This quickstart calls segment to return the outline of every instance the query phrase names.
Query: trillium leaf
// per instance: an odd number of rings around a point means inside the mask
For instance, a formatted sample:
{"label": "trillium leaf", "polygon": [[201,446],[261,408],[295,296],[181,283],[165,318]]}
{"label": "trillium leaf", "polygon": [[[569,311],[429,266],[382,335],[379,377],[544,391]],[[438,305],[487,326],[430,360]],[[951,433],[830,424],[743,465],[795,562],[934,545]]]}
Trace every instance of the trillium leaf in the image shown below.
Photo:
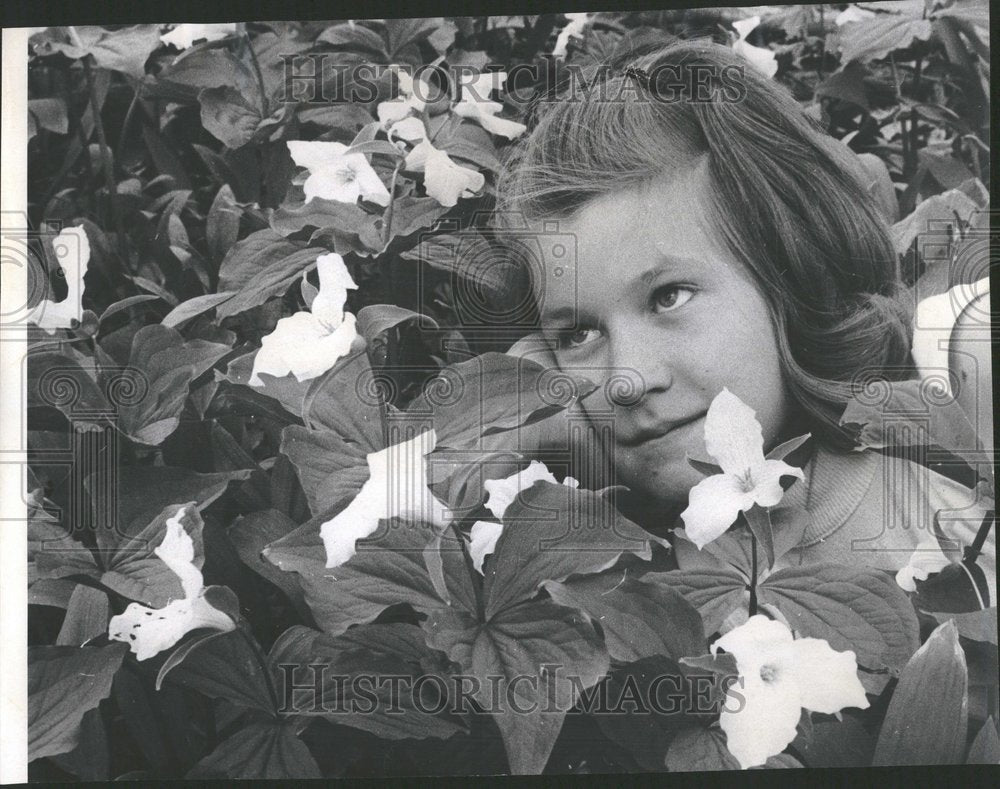
{"label": "trillium leaf", "polygon": [[322,777],[319,768],[306,745],[296,736],[290,723],[281,721],[252,722],[239,730],[223,742],[211,753],[200,761],[187,775],[192,778],[223,777],[233,779],[304,779]]}
{"label": "trillium leaf", "polygon": [[357,314],[357,331],[369,344],[380,335],[409,321],[416,321],[419,327],[436,330],[440,327],[432,318],[417,312],[390,304],[377,304],[364,307]]}
{"label": "trillium leaf", "polygon": [[655,655],[665,655],[676,659],[701,653],[705,648],[705,635],[700,615],[677,590],[665,585],[657,585],[625,577],[617,569],[596,575],[569,579],[563,582],[546,582],[543,586],[557,604],[581,610],[600,625],[609,654],[615,660],[629,662]]}
{"label": "trillium leaf", "polygon": [[552,372],[533,361],[491,352],[444,368],[425,387],[425,391],[408,406],[406,414],[431,416],[438,438],[438,446],[459,449],[481,448],[483,436],[527,425],[558,412],[595,389],[595,384],[580,377],[562,376],[557,385],[552,383]]}
{"label": "trillium leaf", "polygon": [[[311,383],[302,402],[302,416],[309,426],[316,429],[326,429],[334,431],[345,441],[356,445],[365,453],[377,451],[384,448],[384,405],[378,389],[378,383],[366,352],[362,351],[343,358],[328,372]],[[359,314],[359,329],[361,317],[368,308],[363,308]]]}
{"label": "trillium leaf", "polygon": [[548,581],[563,581],[571,575],[599,572],[608,569],[626,552],[648,560],[651,555],[650,534],[619,514],[607,499],[595,492],[540,481],[521,493],[504,513],[504,529],[495,547],[493,560],[487,570],[485,580],[486,616],[490,617],[505,608],[534,596],[542,584]]}
{"label": "trillium leaf", "polygon": [[[284,712],[309,716],[320,715],[331,721],[361,729],[386,739],[424,738],[447,738],[466,729],[461,719],[442,713],[447,707],[421,692],[453,688],[448,678],[448,659],[441,653],[427,647],[422,630],[414,624],[393,623],[360,625],[335,638],[303,626],[290,627],[276,642],[268,657],[277,683],[286,687]],[[306,689],[293,693],[287,690],[293,681],[300,686],[315,677],[299,667],[318,666],[312,670],[323,675],[322,693],[315,694]],[[378,678],[399,677],[404,680],[394,692],[391,684]],[[438,678],[433,681],[417,679],[432,675]]]}
{"label": "trillium leaf", "polygon": [[997,607],[993,606],[985,609],[963,613],[952,613],[930,612],[931,615],[941,623],[953,621],[960,635],[971,640],[990,643],[995,646],[998,644]]}
{"label": "trillium leaf", "polygon": [[202,89],[197,98],[201,106],[201,121],[205,129],[224,144],[227,148],[236,149],[250,141],[261,121],[260,109],[251,105],[239,91],[229,86]]}
{"label": "trillium leaf", "polygon": [[650,573],[643,576],[645,582],[666,584],[678,590],[701,614],[706,634],[710,636],[719,630],[727,617],[735,610],[746,610],[749,599],[748,578],[740,572],[720,566],[716,569],[676,570],[663,573]]}
{"label": "trillium leaf", "polygon": [[290,241],[271,229],[263,229],[251,234],[231,247],[220,265],[219,276],[219,291],[236,291],[235,297],[218,306],[217,315],[220,320],[243,312],[285,292],[296,279],[315,266],[316,259],[327,252],[323,247],[311,247],[303,242]]}
{"label": "trillium leaf", "polygon": [[919,625],[908,597],[888,575],[866,568],[827,564],[797,566],[777,571],[764,580],[757,588],[759,602],[774,604],[787,619],[792,629],[803,636],[825,639],[835,651],[854,650],[859,665],[869,669],[887,668],[892,672],[899,672],[919,645]]}
{"label": "trillium leaf", "polygon": [[990,764],[995,765],[1000,763],[1000,738],[995,721],[991,716],[982,727],[970,747],[966,762],[968,764]]}
{"label": "trillium leaf", "polygon": [[904,14],[893,15],[881,15],[861,21],[847,23],[839,29],[839,45],[843,64],[855,60],[866,62],[885,57],[895,50],[907,47],[915,40],[928,40],[932,32],[931,20],[915,18]]}
{"label": "trillium leaf", "polygon": [[[474,696],[486,709],[496,709],[494,717],[500,729],[512,774],[540,774],[545,767],[562,725],[565,714],[574,701],[574,687],[567,677],[574,676],[582,688],[589,688],[605,675],[610,665],[608,656],[597,635],[581,615],[547,600],[517,605],[499,612],[484,625],[471,614],[453,609],[441,609],[431,612],[423,626],[431,647],[442,650],[466,672],[480,678],[501,677],[503,691],[498,704],[491,700],[491,683],[484,682]],[[557,671],[542,669],[544,665],[559,666]],[[515,677],[529,678],[514,682]]]}
{"label": "trillium leaf", "polygon": [[64,620],[56,640],[56,645],[81,646],[91,639],[107,631],[110,614],[110,605],[106,593],[100,590],[80,583],[75,588],[69,600]]}
{"label": "trillium leaf", "polygon": [[879,449],[894,446],[907,446],[930,443],[953,453],[967,462],[982,479],[989,479],[993,468],[983,463],[977,451],[980,444],[976,430],[957,400],[952,397],[935,396],[926,390],[926,384],[917,380],[907,380],[878,383],[886,388],[886,394],[873,403],[856,397],[849,401],[839,423],[857,430],[856,442],[859,448]]}
{"label": "trillium leaf", "polygon": [[[231,480],[247,479],[251,470],[241,470],[203,474],[185,468],[165,466],[157,467],[123,466],[117,470],[117,522],[97,530],[97,544],[103,550],[115,550],[118,545],[142,532],[165,508],[178,502],[193,501],[199,512],[222,495]],[[101,484],[101,477],[95,474],[86,478],[84,485],[93,497],[96,484]]]}
{"label": "trillium leaf", "polygon": [[[275,400],[290,415],[301,418],[304,398],[310,386],[314,381],[298,381],[292,373],[279,377],[258,371],[258,377],[261,383],[250,388],[249,381],[252,375],[257,352],[255,351],[229,361],[225,375],[217,374],[217,378],[246,387],[250,395],[254,397],[262,396]],[[293,421],[290,417],[287,421]]]}
{"label": "trillium leaf", "polygon": [[901,673],[885,716],[874,753],[873,766],[940,764],[959,764],[964,762],[967,724],[968,694],[968,675],[965,656],[959,642],[957,629],[951,621],[938,626],[908,662]]}
{"label": "trillium leaf", "polygon": [[309,430],[296,425],[290,425],[283,430],[280,450],[294,465],[313,514],[317,514],[345,500],[355,496],[369,476],[366,449],[363,445],[345,440],[338,432]]}
{"label": "trillium leaf", "polygon": [[223,291],[216,293],[211,293],[196,297],[183,302],[173,309],[162,319],[161,324],[168,327],[176,327],[190,319],[204,313],[228,300],[236,293],[232,291]]}
{"label": "trillium leaf", "polygon": [[292,600],[301,600],[302,593],[294,575],[283,572],[260,556],[261,551],[268,545],[293,532],[298,526],[286,514],[275,509],[268,509],[247,514],[236,519],[227,532],[230,542],[245,565],[278,587]]}
{"label": "trillium leaf", "polygon": [[28,648],[28,761],[74,750],[79,740],[80,726],[83,716],[110,694],[112,680],[127,650],[124,644],[115,644],[104,647],[36,646]]}
{"label": "trillium leaf", "polygon": [[216,637],[199,641],[196,649],[163,673],[168,683],[179,684],[198,691],[208,697],[225,699],[241,707],[257,710],[270,714],[275,714],[275,703],[268,689],[269,679],[264,673],[244,634],[238,630],[232,630]]}
{"label": "trillium leaf", "polygon": [[[307,603],[320,629],[331,635],[339,635],[352,625],[372,622],[385,608],[402,603],[424,612],[438,608],[445,604],[438,596],[424,560],[424,548],[435,536],[434,528],[428,524],[395,519],[380,522],[378,531],[370,537],[357,540],[355,555],[343,565],[328,570],[325,565],[325,552],[319,526],[335,514],[333,509],[314,518],[292,533],[264,549],[264,557],[285,572],[298,572]],[[471,583],[463,566],[454,573],[457,580],[466,575],[465,584]]]}

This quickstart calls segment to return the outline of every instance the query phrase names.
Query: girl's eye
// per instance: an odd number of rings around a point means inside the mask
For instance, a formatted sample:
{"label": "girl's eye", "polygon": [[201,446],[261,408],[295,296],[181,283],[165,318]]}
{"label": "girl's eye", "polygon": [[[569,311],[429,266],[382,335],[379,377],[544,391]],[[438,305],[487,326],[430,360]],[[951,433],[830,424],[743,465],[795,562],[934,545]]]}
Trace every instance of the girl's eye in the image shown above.
{"label": "girl's eye", "polygon": [[577,329],[579,330],[568,331],[560,333],[558,337],[559,347],[562,349],[577,348],[594,341],[599,338],[601,332],[597,329]]}
{"label": "girl's eye", "polygon": [[694,295],[694,291],[690,288],[677,285],[671,285],[658,288],[654,291],[652,298],[654,308],[661,311],[667,311],[675,309],[686,303]]}

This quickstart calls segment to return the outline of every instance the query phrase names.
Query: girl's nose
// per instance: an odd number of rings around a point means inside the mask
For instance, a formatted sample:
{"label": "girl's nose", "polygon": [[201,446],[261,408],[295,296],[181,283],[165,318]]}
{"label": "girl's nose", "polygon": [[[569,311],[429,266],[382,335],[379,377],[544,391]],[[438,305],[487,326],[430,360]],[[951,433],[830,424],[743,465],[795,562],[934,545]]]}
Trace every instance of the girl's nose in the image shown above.
{"label": "girl's nose", "polygon": [[619,333],[617,337],[612,333],[610,347],[609,362],[610,368],[604,380],[604,388],[609,401],[619,406],[628,407],[636,405],[650,394],[666,391],[672,383],[672,374],[668,360],[669,350],[642,333]]}

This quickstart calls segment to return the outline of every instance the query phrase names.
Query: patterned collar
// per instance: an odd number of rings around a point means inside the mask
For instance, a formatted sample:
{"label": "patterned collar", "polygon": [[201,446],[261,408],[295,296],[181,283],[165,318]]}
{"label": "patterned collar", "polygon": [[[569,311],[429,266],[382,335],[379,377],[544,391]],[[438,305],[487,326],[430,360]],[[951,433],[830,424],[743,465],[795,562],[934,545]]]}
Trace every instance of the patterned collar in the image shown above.
{"label": "patterned collar", "polygon": [[855,511],[875,479],[880,463],[880,455],[868,451],[840,453],[820,447],[813,454],[805,469],[806,479],[793,485],[784,496],[782,504],[802,506],[812,514],[812,520],[798,547],[809,547],[824,540],[844,525]]}

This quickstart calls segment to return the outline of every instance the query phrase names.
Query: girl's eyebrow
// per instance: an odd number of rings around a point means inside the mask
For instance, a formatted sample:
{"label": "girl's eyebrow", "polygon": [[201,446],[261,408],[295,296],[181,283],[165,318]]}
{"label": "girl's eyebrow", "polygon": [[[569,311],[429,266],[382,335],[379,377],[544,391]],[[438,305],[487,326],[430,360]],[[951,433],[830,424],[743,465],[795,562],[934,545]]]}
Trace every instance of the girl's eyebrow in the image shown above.
{"label": "girl's eyebrow", "polygon": [[638,275],[634,281],[647,285],[658,276],[664,273],[669,273],[674,269],[680,267],[693,267],[700,268],[704,267],[704,263],[695,259],[691,258],[668,255],[662,255],[662,262],[655,265]]}

